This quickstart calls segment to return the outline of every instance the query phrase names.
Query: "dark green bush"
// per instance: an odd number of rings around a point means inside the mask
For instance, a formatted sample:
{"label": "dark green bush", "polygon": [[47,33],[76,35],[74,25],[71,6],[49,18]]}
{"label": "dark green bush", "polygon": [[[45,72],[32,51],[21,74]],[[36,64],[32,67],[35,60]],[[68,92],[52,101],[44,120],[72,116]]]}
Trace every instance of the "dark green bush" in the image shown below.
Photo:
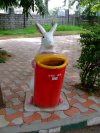
{"label": "dark green bush", "polygon": [[95,27],[91,27],[87,30],[91,30],[86,33],[83,33],[80,35],[81,37],[80,41],[82,48],[81,54],[79,60],[77,62],[77,66],[80,70],[80,77],[82,86],[86,88],[88,92],[89,91],[93,90],[94,92],[94,88],[96,88],[100,89],[100,26],[93,26]]}
{"label": "dark green bush", "polygon": [[3,55],[7,55],[7,51],[5,50],[0,50],[0,56],[2,54]]}
{"label": "dark green bush", "polygon": [[0,63],[5,63],[6,59],[2,57],[0,57]]}

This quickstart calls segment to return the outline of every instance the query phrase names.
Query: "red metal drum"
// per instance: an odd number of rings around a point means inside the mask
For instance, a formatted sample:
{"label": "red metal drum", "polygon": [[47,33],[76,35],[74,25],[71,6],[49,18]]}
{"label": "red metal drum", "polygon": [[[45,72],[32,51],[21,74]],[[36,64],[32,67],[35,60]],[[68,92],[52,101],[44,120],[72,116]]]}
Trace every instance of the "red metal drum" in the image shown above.
{"label": "red metal drum", "polygon": [[33,102],[36,106],[45,107],[52,107],[56,106],[59,102],[60,94],[62,86],[65,70],[66,66],[68,63],[67,59],[63,56],[58,54],[42,54],[35,57],[37,58],[35,58],[36,64],[35,72],[34,87],[34,93]]}

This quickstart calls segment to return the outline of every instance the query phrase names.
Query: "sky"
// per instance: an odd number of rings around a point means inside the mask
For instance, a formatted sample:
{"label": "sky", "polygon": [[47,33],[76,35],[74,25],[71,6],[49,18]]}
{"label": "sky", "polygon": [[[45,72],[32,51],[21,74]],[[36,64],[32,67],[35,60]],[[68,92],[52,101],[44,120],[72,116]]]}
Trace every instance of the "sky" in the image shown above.
{"label": "sky", "polygon": [[50,0],[49,3],[49,9],[52,9],[56,7],[61,7],[63,5],[63,1],[65,0]]}
{"label": "sky", "polygon": [[[55,7],[62,7],[64,3],[64,0],[51,0],[49,1],[49,8],[51,11],[53,8],[55,8]],[[68,4],[66,4],[66,8],[68,8]],[[69,1],[67,0],[67,1]],[[69,3],[67,2],[67,3]]]}
{"label": "sky", "polygon": [[[49,4],[49,10],[53,10],[51,9],[58,7],[62,7],[64,4],[64,0],[50,0],[48,6]],[[70,9],[70,14],[73,14],[75,9],[76,9],[76,7],[77,1],[76,4],[75,3],[72,7],[72,9]],[[70,0],[67,0],[66,5],[64,8],[64,9],[68,9],[68,1]]]}

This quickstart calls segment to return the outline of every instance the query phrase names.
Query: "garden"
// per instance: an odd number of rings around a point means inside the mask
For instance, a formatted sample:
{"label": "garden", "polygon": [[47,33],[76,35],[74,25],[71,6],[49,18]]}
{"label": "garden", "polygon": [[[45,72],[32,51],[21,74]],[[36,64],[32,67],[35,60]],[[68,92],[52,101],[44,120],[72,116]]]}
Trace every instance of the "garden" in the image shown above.
{"label": "garden", "polygon": [[[71,123],[71,129],[75,123],[75,127],[80,123],[79,127],[88,125],[90,126],[96,123],[100,124],[98,113],[100,113],[100,26],[98,22],[93,19],[91,20],[95,15],[96,18],[96,14],[98,7],[98,2],[92,7],[94,4],[94,0],[88,4],[84,13],[84,21],[78,25],[58,25],[57,30],[55,31],[56,23],[54,23],[55,27],[51,28],[52,25],[42,24],[42,26],[38,25],[41,30],[38,32],[35,25],[29,26],[21,29],[7,30],[0,30],[0,91],[0,123],[0,127],[7,126],[11,126],[22,125],[17,127],[22,131],[24,132],[29,129],[29,131],[38,130],[48,128],[53,127],[54,129],[54,124],[59,121],[60,125],[55,126],[60,126],[61,132],[66,130],[65,124],[68,124],[67,128],[69,129]],[[65,109],[56,110],[50,111],[43,111],[43,109],[41,113],[41,108],[37,111],[33,112],[29,112],[25,110],[25,103],[26,95],[29,90],[30,80],[33,75],[32,61],[40,45],[40,37],[43,39],[45,38],[44,34],[45,28],[47,32],[51,29],[54,33],[55,38],[56,42],[55,47],[58,53],[65,53],[68,58],[68,65],[65,71],[64,83],[62,87],[61,94],[63,93],[65,98],[68,103],[69,108]],[[20,4],[24,9],[25,15],[28,15],[28,10],[30,6],[34,7],[34,4],[29,1],[23,2],[25,1],[21,0]],[[42,16],[44,14],[44,10],[42,10],[43,3],[41,4],[41,0],[33,0],[38,7],[37,11],[38,10]],[[85,6],[86,4],[80,0],[78,4]],[[58,77],[51,78],[55,81]],[[23,125],[27,126],[27,128],[23,128]],[[10,4],[12,3],[7,2],[8,6]],[[3,7],[5,7],[4,3],[2,3]],[[19,4],[15,2],[16,6]],[[97,117],[99,121],[96,121]],[[42,32],[43,35],[39,34]],[[26,102],[29,104],[31,102]],[[36,109],[38,108],[34,105]],[[94,117],[95,114],[96,119]],[[42,27],[43,25],[44,29]]]}
{"label": "garden", "polygon": [[[70,35],[77,34],[81,33],[80,34],[81,39],[80,40],[80,44],[82,48],[81,54],[79,59],[76,64],[77,68],[81,70],[80,73],[81,85],[80,89],[81,88],[86,91],[90,94],[94,94],[94,93],[99,96],[100,94],[100,27],[97,23],[97,25],[90,25],[86,26],[82,25],[78,26],[64,25],[58,25],[57,31],[56,31],[55,35],[63,35],[72,34]],[[7,37],[7,35],[15,35],[15,37],[21,35],[25,37],[25,36],[27,37],[32,36],[36,37],[37,36],[42,36],[37,31],[35,26],[31,26],[33,27],[28,27],[24,29],[20,29],[11,31],[0,31],[0,34],[1,36],[4,35]],[[2,49],[0,49],[0,63],[4,63],[11,55],[6,51]],[[45,26],[46,31],[49,31],[51,27],[50,25],[43,25],[44,28]]]}

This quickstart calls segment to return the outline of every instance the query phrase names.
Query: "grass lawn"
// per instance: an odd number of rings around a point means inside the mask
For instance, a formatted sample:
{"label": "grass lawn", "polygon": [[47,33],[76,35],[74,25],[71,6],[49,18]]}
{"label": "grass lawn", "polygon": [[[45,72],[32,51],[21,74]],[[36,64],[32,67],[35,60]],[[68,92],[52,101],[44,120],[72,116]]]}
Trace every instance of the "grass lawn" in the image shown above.
{"label": "grass lawn", "polygon": [[[10,30],[0,30],[0,37],[10,37],[8,36],[17,37],[36,37],[41,35],[37,30],[35,26],[30,26],[22,29]],[[83,30],[81,26],[67,25],[58,25],[57,29],[55,33],[55,35],[61,35],[76,34],[81,34],[79,33],[83,32]],[[49,25],[43,25],[43,27],[47,30],[45,31],[49,31],[51,28],[51,26]]]}

